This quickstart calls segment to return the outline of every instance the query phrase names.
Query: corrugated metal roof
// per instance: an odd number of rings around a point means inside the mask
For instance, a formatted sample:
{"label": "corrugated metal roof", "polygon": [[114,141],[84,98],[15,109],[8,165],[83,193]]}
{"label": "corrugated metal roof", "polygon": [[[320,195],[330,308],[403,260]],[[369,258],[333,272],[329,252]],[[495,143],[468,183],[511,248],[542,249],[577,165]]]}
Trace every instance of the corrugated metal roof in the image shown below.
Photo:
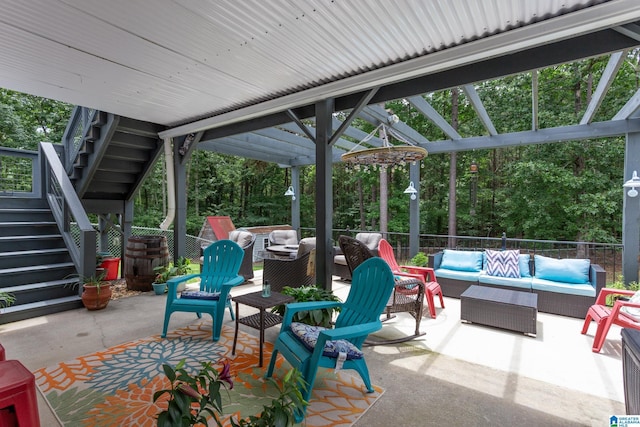
{"label": "corrugated metal roof", "polygon": [[[386,0],[308,1],[215,0],[195,2],[188,0],[129,1],[75,0],[39,0],[11,1],[0,1],[0,86],[162,124],[173,125],[296,93],[382,68],[561,15],[607,4],[619,6],[617,21],[603,14],[603,26],[623,23],[640,17],[627,0],[600,1],[578,0],[451,0],[447,1],[423,0],[390,1]],[[618,9],[609,7],[610,15]]]}

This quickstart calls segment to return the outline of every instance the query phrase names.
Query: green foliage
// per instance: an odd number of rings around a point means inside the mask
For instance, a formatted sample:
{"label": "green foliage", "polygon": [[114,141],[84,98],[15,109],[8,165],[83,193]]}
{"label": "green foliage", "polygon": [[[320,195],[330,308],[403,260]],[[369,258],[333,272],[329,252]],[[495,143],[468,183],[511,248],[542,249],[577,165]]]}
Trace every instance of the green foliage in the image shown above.
{"label": "green foliage", "polygon": [[410,264],[414,266],[422,267],[426,267],[428,264],[428,255],[422,252],[418,252],[410,261]]}
{"label": "green foliage", "polygon": [[161,265],[163,266],[158,266],[153,269],[156,274],[154,279],[154,283],[162,284],[163,283],[167,283],[168,280],[178,275],[178,268],[172,265]]}
{"label": "green foliage", "polygon": [[[229,363],[225,362],[220,371],[216,370],[210,362],[201,362],[202,367],[197,374],[191,375],[185,368],[186,359],[182,359],[174,368],[169,365],[163,365],[164,373],[171,383],[171,388],[156,391],[153,396],[154,403],[165,394],[169,395],[168,408],[158,413],[157,427],[193,426],[197,424],[207,425],[207,417],[211,415],[217,426],[222,427],[220,417],[223,413],[221,389],[226,389],[229,396],[233,386]],[[293,426],[295,413],[303,411],[308,404],[303,398],[301,390],[305,390],[306,384],[300,372],[294,369],[286,373],[281,387],[272,378],[268,379],[277,387],[279,394],[277,398],[272,400],[271,405],[263,407],[263,411],[259,415],[238,420],[230,419],[233,427],[260,427],[265,426],[286,427]]]}
{"label": "green foliage", "polygon": [[[606,287],[616,289],[638,291],[640,288],[640,284],[636,282],[631,282],[626,285],[621,274],[615,281],[607,284]],[[607,295],[606,300],[606,306],[613,306],[614,302],[619,296],[614,294],[610,294],[612,295]]]}
{"label": "green foliage", "polygon": [[308,404],[303,398],[301,390],[306,390],[307,385],[299,371],[295,369],[291,369],[284,377],[282,386],[280,386],[271,378],[268,380],[277,387],[279,391],[279,396],[275,399],[273,399],[270,406],[263,406],[263,411],[257,416],[252,415],[245,419],[241,419],[237,422],[233,419],[230,420],[233,427],[289,427],[295,425],[295,414],[303,411]]}
{"label": "green foliage", "polygon": [[180,256],[174,265],[175,269],[175,275],[179,276],[182,275],[190,274],[191,272],[191,260],[188,258]]}
{"label": "green foliage", "polygon": [[[333,294],[332,290],[327,290],[316,286],[298,287],[299,288],[284,287],[281,294],[292,296],[296,302],[325,301],[341,302],[339,298]],[[338,312],[340,307],[332,308],[304,311],[297,312],[293,318],[294,321],[316,326],[330,327],[334,312]],[[282,315],[284,315],[286,307],[284,304],[273,307],[272,312]]]}
{"label": "green foliage", "polygon": [[16,299],[14,295],[10,293],[2,291],[0,291],[0,308],[4,308],[12,305],[15,303]]}

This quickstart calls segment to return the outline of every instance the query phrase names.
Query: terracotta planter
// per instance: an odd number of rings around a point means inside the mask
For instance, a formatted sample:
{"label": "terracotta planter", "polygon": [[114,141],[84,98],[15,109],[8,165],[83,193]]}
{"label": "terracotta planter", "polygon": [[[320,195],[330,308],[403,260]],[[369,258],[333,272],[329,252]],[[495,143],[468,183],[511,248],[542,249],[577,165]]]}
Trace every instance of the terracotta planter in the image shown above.
{"label": "terracotta planter", "polygon": [[103,282],[99,287],[94,285],[83,285],[83,292],[81,298],[84,305],[88,310],[98,310],[106,308],[108,304],[112,294],[111,284],[108,282]]}

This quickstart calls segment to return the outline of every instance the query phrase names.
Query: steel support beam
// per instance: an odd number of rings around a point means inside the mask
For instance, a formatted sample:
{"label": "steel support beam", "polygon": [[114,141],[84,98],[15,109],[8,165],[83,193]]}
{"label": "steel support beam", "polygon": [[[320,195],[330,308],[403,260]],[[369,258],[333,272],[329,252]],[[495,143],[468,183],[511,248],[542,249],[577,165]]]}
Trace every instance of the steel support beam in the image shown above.
{"label": "steel support beam", "polygon": [[332,156],[330,142],[332,138],[332,115],[334,111],[334,99],[327,99],[316,103],[316,227],[316,278],[318,286],[330,290],[332,286],[333,249],[332,228],[333,203],[332,182]]}
{"label": "steel support beam", "polygon": [[298,234],[298,238],[300,238],[300,201],[301,197],[300,182],[300,166],[295,166],[291,168],[291,185],[293,186],[295,195],[295,201],[292,196],[291,205],[291,224]]}
{"label": "steel support beam", "polygon": [[415,200],[409,200],[409,242],[410,256],[413,257],[419,252],[420,217],[419,204],[420,206],[420,163],[416,162],[410,164],[409,173],[411,182],[413,182],[414,186],[417,191]]}
{"label": "steel support beam", "polygon": [[[638,268],[639,264],[638,257],[640,253],[640,197],[629,197],[625,188],[623,194],[623,233],[622,237],[623,249],[623,255],[622,266],[624,281],[627,285],[631,282],[638,282]],[[627,133],[625,150],[624,171],[624,176],[625,182],[631,178],[634,170],[640,171],[640,132]]]}

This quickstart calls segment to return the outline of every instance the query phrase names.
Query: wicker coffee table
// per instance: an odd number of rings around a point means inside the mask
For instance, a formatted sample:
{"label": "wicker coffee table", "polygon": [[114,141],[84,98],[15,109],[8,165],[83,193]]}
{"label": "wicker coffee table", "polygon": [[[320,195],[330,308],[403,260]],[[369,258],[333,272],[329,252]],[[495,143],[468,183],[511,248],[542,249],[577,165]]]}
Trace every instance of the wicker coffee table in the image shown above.
{"label": "wicker coffee table", "polygon": [[515,331],[533,336],[537,335],[537,294],[529,292],[524,292],[473,285],[461,294],[461,321],[469,322]]}

